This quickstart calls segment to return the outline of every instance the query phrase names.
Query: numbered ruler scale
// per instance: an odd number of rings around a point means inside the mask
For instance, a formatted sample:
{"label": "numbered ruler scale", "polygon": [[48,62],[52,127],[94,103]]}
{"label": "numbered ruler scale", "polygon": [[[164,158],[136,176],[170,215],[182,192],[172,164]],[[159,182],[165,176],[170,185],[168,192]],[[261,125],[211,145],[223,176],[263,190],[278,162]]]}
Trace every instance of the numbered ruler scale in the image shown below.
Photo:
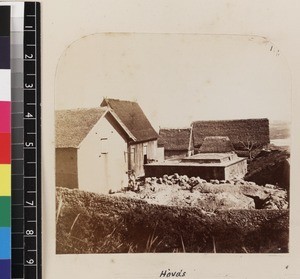
{"label": "numbered ruler scale", "polygon": [[[16,115],[21,111],[23,120],[23,127],[14,127],[12,132],[15,145],[21,145],[23,149],[22,158],[14,158],[14,151],[12,161],[13,165],[19,163],[23,164],[22,169],[22,173],[13,174],[12,185],[13,199],[18,202],[12,204],[12,222],[18,224],[12,233],[12,278],[41,279],[41,180],[40,131],[40,54],[40,8],[39,3],[33,2],[24,2],[24,22],[23,45],[23,73],[22,77],[23,85],[23,107],[21,110],[18,105],[13,113]],[[20,231],[20,222],[22,222],[22,230]],[[23,199],[20,205],[20,196]],[[24,186],[21,189],[20,185]]]}
{"label": "numbered ruler scale", "polygon": [[24,260],[25,272],[25,278],[41,278],[41,213],[41,209],[40,205],[41,201],[41,189],[40,166],[41,159],[40,156],[40,84],[39,80],[40,68],[39,62],[40,54],[39,48],[40,44],[39,16],[40,12],[38,3],[28,3],[25,4],[24,29],[24,187],[25,191],[24,196],[24,206],[25,228],[24,240],[25,246]]}

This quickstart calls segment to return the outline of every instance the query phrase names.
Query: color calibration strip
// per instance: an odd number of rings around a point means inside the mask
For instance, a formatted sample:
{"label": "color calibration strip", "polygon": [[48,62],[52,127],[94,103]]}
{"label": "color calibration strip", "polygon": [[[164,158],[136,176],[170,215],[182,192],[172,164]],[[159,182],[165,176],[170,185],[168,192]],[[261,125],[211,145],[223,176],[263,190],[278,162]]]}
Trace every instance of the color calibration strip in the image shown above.
{"label": "color calibration strip", "polygon": [[41,279],[42,275],[41,268],[42,256],[41,237],[41,136],[40,90],[41,92],[40,77],[40,4],[36,2],[25,2],[24,19],[24,109],[23,113],[24,117],[24,148],[24,217],[25,224],[24,233],[24,238],[25,250],[24,256],[25,278],[36,279]]}
{"label": "color calibration strip", "polygon": [[12,106],[11,110],[12,116],[12,159],[11,157],[12,165],[12,244],[12,278],[23,278],[24,240],[24,212],[23,208],[24,204],[23,200],[24,194],[23,172],[24,174],[23,160],[23,110],[23,51],[24,35],[23,31],[24,25],[24,3],[20,2],[15,2],[10,4],[11,8],[11,73],[12,81],[11,85],[12,93]]}
{"label": "color calibration strip", "polygon": [[10,6],[0,6],[0,279],[10,279],[11,275],[11,81],[10,58],[10,25],[11,11]]}
{"label": "color calibration strip", "polygon": [[0,2],[0,104],[0,279],[41,279],[41,172],[40,105],[40,4],[36,2]]}

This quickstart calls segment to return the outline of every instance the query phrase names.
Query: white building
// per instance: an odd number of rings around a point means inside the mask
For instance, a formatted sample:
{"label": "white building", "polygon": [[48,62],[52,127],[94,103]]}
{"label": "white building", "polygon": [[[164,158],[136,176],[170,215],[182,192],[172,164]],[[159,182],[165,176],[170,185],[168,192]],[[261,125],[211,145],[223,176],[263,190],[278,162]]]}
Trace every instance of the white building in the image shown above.
{"label": "white building", "polygon": [[[56,112],[56,187],[78,188],[82,190],[100,193],[108,193],[109,190],[117,190],[127,186],[128,182],[127,170],[135,170],[136,176],[144,176],[144,164],[150,161],[155,161],[157,145],[157,134],[144,114],[137,103],[125,101],[114,100],[118,105],[113,110],[112,106],[102,104],[99,108],[85,109],[62,110]],[[125,112],[120,112],[120,107],[124,107],[125,102]]]}

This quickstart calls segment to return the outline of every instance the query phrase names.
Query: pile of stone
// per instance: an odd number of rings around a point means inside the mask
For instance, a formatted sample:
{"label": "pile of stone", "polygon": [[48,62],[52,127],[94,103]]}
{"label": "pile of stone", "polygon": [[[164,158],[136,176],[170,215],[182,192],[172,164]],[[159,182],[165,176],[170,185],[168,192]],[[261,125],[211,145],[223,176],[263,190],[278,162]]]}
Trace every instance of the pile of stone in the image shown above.
{"label": "pile of stone", "polygon": [[[216,185],[222,184],[239,185],[247,185],[252,186],[256,185],[256,183],[248,181],[244,181],[243,179],[238,178],[234,178],[230,180],[224,180],[212,179],[208,181],[204,179],[201,179],[199,176],[195,177],[189,177],[186,175],[179,175],[178,173],[174,173],[176,174],[170,175],[166,174],[159,178],[155,177],[149,177],[145,178],[145,184],[148,184],[154,186],[157,184],[174,185],[178,184],[179,186],[188,188],[189,189],[192,187],[203,184],[208,183]],[[270,187],[273,185],[267,184],[266,187]]]}
{"label": "pile of stone", "polygon": [[166,175],[166,174],[159,178],[155,177],[151,177],[145,178],[145,184],[148,184],[152,186],[152,187],[158,184],[163,185],[163,184],[168,185],[178,185],[184,189],[188,189],[191,190],[196,186],[200,184],[207,183],[207,181],[198,177],[190,177],[190,178],[186,175],[180,175],[176,173],[172,175]]}
{"label": "pile of stone", "polygon": [[207,183],[207,181],[198,177],[192,177],[190,178],[186,175],[180,175],[177,173],[176,173],[172,175],[166,175],[168,174],[162,175],[164,176],[159,178],[153,177],[151,177],[145,178],[145,183],[151,183],[155,182],[159,184],[163,184],[170,185],[178,184],[181,186],[183,186],[186,182],[187,184],[195,182],[196,181],[199,183]]}
{"label": "pile of stone", "polygon": [[203,193],[210,193],[213,188],[210,187],[214,185],[216,186],[216,193],[224,190],[221,190],[222,185],[226,185],[230,186],[231,185],[241,194],[240,198],[247,197],[251,197],[254,199],[265,200],[262,209],[284,209],[288,208],[287,194],[285,190],[281,189],[274,185],[268,184],[264,186],[260,186],[253,182],[249,181],[245,181],[239,178],[234,178],[230,180],[221,180],[213,179],[209,181],[204,180],[199,177],[189,177],[186,175],[180,175],[176,173],[172,175],[166,174],[159,178],[155,177],[149,177],[145,178],[144,185],[146,189],[150,189],[152,193],[162,190],[163,185],[170,186],[174,185],[176,189],[181,190],[188,190],[192,193],[195,191]]}

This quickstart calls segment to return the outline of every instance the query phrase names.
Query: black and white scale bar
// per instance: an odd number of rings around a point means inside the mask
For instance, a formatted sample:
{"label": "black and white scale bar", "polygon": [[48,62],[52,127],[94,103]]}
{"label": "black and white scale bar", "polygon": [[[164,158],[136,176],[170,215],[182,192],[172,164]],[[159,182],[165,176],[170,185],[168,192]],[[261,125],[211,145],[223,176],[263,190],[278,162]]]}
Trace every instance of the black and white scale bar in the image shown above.
{"label": "black and white scale bar", "polygon": [[40,126],[40,7],[39,3],[31,2],[17,2],[11,3],[14,12],[12,17],[20,18],[23,17],[24,21],[20,25],[20,21],[16,21],[11,35],[19,38],[15,42],[23,42],[21,48],[14,49],[22,49],[22,54],[19,52],[12,53],[11,59],[18,60],[18,65],[23,65],[19,67],[12,68],[12,123],[12,208],[11,212],[12,232],[12,279],[30,279],[41,278],[41,169],[40,165],[41,161],[40,151],[41,145],[40,135],[41,131]]}
{"label": "black and white scale bar", "polygon": [[24,276],[25,279],[40,279],[41,277],[41,193],[41,158],[40,151],[41,147],[40,110],[40,7],[39,3],[33,2],[25,2],[24,29],[24,108],[23,112],[24,126],[24,208],[24,256],[23,260]]}
{"label": "black and white scale bar", "polygon": [[24,16],[24,4],[19,2],[10,3],[12,12],[11,17],[12,22],[11,37],[11,46],[13,50],[11,53],[11,90],[12,101],[11,106],[11,113],[12,140],[11,151],[12,175],[11,180],[12,192],[11,213],[12,211],[11,220],[12,229],[11,234],[12,243],[11,248],[12,261],[11,259],[11,279],[24,278],[24,269],[23,265],[24,253],[24,212],[23,203],[24,199],[23,168],[24,163],[23,162],[23,128],[24,124],[23,117],[23,91],[22,87],[23,81],[23,54],[22,45],[23,37],[22,33],[23,27],[23,23],[17,19]]}

